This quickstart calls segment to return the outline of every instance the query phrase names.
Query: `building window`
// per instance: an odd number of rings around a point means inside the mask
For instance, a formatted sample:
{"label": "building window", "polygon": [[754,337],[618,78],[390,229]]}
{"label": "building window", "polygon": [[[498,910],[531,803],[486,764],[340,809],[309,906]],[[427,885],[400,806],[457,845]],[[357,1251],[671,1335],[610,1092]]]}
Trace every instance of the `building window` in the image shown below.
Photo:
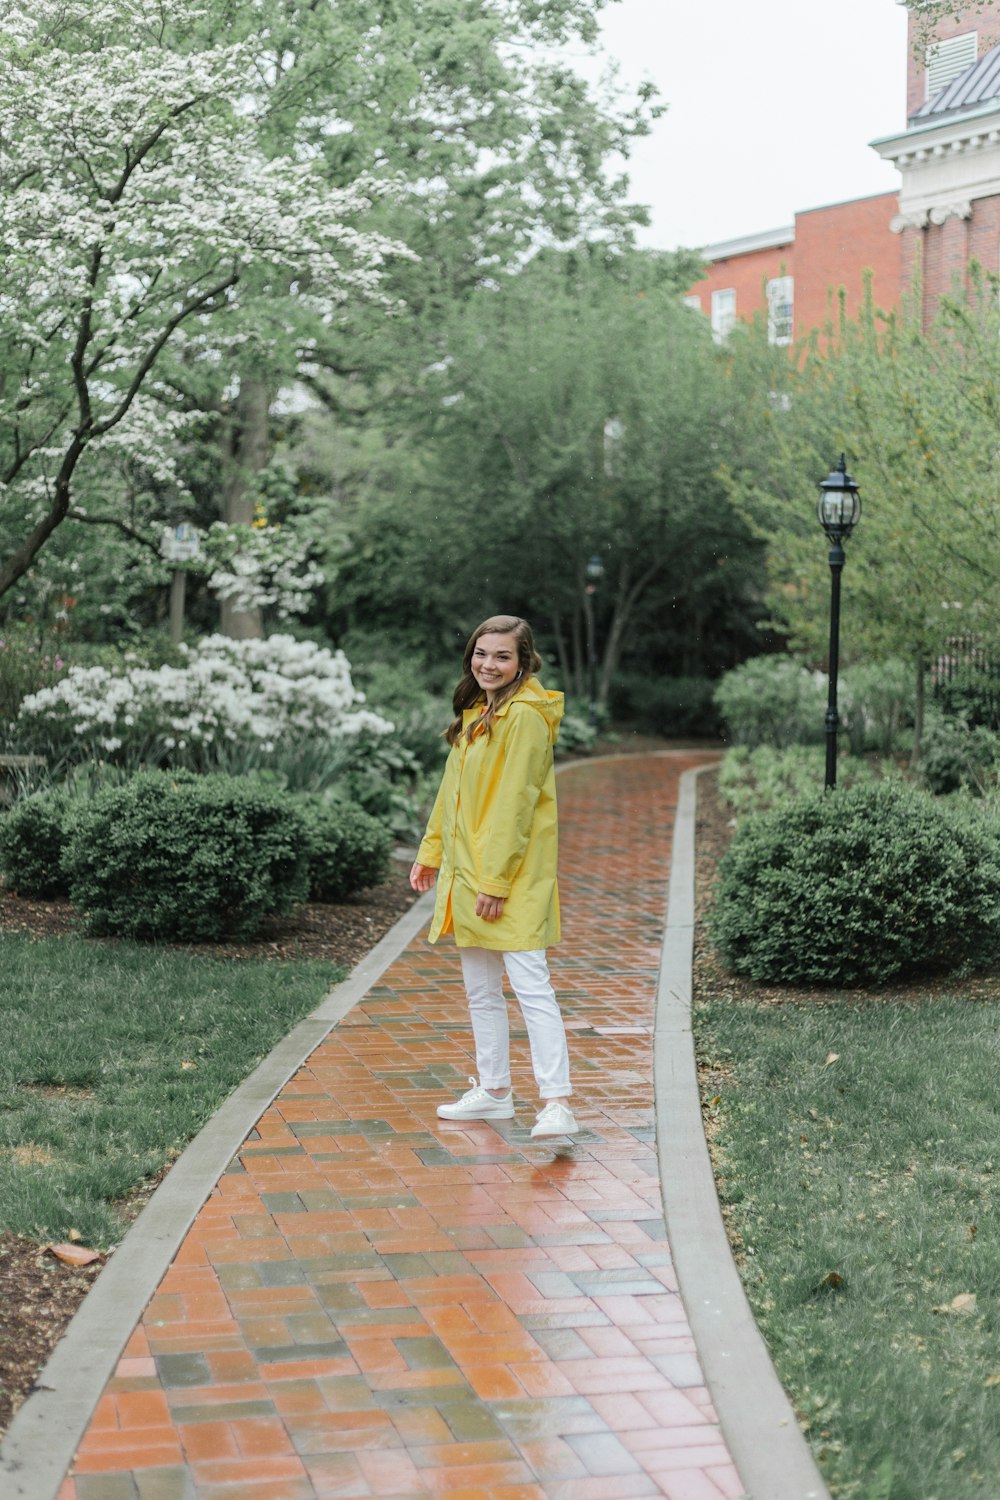
{"label": "building window", "polygon": [[925,55],[926,69],[926,99],[930,100],[957,78],[977,60],[977,32],[970,32],[936,42],[927,47]]}
{"label": "building window", "polygon": [[684,296],[683,301],[684,305],[700,312],[702,308],[701,296],[697,293]]}
{"label": "building window", "polygon": [[734,326],[736,319],[736,289],[724,289],[711,292],[711,325],[714,337],[719,340],[725,338]]}
{"label": "building window", "polygon": [[771,279],[767,283],[768,335],[769,343],[776,345],[787,345],[792,342],[793,334],[794,302],[794,278],[788,274]]}

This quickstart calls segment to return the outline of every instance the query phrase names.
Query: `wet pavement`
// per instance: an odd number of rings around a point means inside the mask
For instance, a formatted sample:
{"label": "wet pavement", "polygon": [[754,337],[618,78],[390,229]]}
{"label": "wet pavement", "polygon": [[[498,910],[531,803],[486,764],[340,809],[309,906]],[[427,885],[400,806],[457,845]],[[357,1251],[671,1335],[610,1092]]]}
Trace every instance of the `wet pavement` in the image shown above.
{"label": "wet pavement", "polygon": [[515,1121],[454,1124],[437,1120],[435,1105],[464,1091],[475,1065],[456,952],[417,938],[301,1067],[264,1114],[199,1214],[102,1395],[59,1500],[524,1500],[604,1500],[663,1495],[670,1500],[737,1500],[744,1492],[716,1422],[674,1276],[662,1213],[654,1131],[652,1023],[670,863],[670,839],[681,773],[716,757],[692,751],[581,763],[559,776],[564,940],[549,956],[568,1027],[579,1135],[568,1142],[531,1142],[529,1132],[537,1107],[523,1026],[512,1004]]}

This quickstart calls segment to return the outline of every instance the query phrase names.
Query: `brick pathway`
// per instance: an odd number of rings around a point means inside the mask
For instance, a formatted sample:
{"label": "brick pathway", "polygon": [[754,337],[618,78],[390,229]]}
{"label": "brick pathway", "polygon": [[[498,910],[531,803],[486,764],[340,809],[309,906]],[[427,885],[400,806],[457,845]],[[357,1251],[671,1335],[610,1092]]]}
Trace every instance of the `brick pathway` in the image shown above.
{"label": "brick pathway", "polygon": [[569,1028],[578,1117],[585,1128],[571,1147],[529,1141],[536,1105],[522,1028],[514,1026],[516,1121],[459,1125],[437,1121],[434,1106],[462,1089],[475,1069],[455,950],[417,939],[284,1088],[204,1206],[107,1387],[58,1500],[440,1500],[602,1500],[664,1495],[670,1500],[736,1500],[743,1492],[715,1421],[675,1282],[660,1207],[653,1133],[651,1021],[669,862],[669,839],[680,773],[707,757],[687,754],[625,758],[576,767],[560,778],[565,935],[552,967]]}

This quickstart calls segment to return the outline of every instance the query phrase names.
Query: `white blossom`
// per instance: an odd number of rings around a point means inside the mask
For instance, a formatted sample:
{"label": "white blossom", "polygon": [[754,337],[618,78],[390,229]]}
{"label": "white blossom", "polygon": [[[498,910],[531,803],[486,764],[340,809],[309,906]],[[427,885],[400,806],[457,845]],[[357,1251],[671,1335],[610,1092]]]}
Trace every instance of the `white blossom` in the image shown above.
{"label": "white blossom", "polygon": [[254,525],[232,526],[220,522],[214,524],[203,537],[208,556],[221,560],[208,576],[208,586],[220,600],[229,601],[236,609],[246,612],[259,608],[273,608],[280,619],[284,620],[295,614],[304,614],[311,605],[313,592],[324,582],[324,572],[309,558],[310,540],[297,534],[293,525]]}
{"label": "white blossom", "polygon": [[386,719],[362,707],[364,696],[352,683],[349,663],[344,653],[278,633],[262,640],[234,640],[219,634],[205,638],[194,648],[183,648],[184,666],[152,669],[123,662],[119,672],[102,666],[72,667],[60,681],[23,699],[18,721],[62,728],[87,743],[108,753],[123,746],[135,753],[163,754],[176,748],[209,746],[219,742],[255,744],[267,753],[277,744],[316,742],[332,744],[361,734],[384,735],[394,728]]}
{"label": "white blossom", "polygon": [[260,32],[212,45],[196,38],[203,9],[187,0],[171,0],[169,7],[147,0],[0,0],[0,261],[4,269],[0,316],[6,375],[0,391],[0,463],[3,506],[19,528],[31,529],[36,505],[51,506],[54,481],[78,438],[141,459],[153,482],[173,485],[181,419],[166,404],[142,398],[164,349],[212,362],[248,338],[247,307],[256,298],[269,312],[253,333],[257,349],[291,332],[289,285],[297,280],[312,312],[326,319],[351,297],[378,297],[382,264],[388,255],[410,253],[364,225],[371,203],[390,186],[364,177],[338,188],[325,181],[319,160],[268,156],[259,133],[266,87],[259,73]]}

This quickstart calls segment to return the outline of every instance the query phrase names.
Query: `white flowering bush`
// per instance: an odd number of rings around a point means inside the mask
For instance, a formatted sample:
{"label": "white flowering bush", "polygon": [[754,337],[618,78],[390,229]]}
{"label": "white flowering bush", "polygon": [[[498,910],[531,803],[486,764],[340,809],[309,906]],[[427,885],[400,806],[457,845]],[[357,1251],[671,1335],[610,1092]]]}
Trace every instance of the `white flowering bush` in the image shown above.
{"label": "white flowering bush", "polygon": [[382,737],[394,728],[385,718],[362,707],[364,696],[353,686],[349,663],[343,653],[280,633],[261,640],[236,640],[217,635],[205,638],[195,648],[182,648],[183,665],[151,668],[125,662],[116,671],[103,666],[71,667],[61,680],[23,699],[17,721],[20,743],[49,755],[50,761],[68,763],[87,759],[112,760],[131,766],[150,763],[209,770],[222,767],[238,769],[279,760],[283,768],[325,753],[330,765],[347,759],[346,746],[359,737]]}

